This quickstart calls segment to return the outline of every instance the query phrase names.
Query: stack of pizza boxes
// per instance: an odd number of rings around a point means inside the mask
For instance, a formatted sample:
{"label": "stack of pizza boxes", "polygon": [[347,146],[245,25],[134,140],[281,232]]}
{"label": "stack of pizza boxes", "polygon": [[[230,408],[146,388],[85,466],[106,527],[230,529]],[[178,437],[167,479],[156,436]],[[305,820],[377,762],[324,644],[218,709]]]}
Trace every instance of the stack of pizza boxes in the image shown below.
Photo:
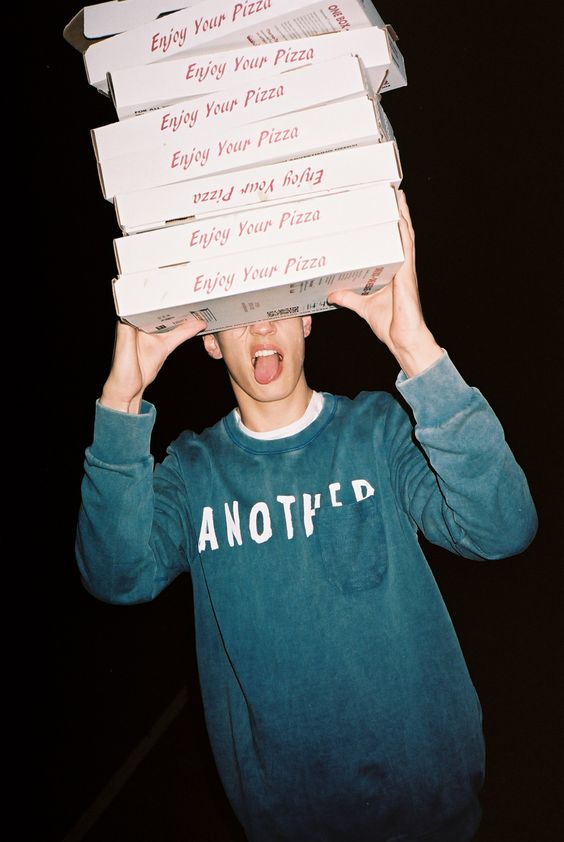
{"label": "stack of pizza boxes", "polygon": [[118,273],[112,284],[118,317],[149,332],[169,330],[194,313],[206,320],[208,333],[261,320],[308,314],[332,309],[326,298],[331,290],[346,287],[367,295],[387,285],[403,261],[395,187],[402,181],[399,158],[391,127],[381,106],[381,92],[406,85],[404,65],[392,32],[367,0],[182,0],[182,9],[167,0],[118,0],[85,7],[67,26],[64,37],[83,51],[88,81],[111,97],[119,120],[91,131],[104,198],[113,201],[122,235],[114,241]]}

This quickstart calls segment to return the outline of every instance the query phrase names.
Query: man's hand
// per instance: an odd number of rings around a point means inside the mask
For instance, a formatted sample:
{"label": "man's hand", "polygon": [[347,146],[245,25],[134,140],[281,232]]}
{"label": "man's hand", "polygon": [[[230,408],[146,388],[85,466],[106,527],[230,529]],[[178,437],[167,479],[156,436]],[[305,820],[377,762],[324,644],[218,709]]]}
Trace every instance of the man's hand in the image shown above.
{"label": "man's hand", "polygon": [[136,328],[121,322],[117,323],[113,360],[110,373],[104,386],[100,402],[104,406],[131,414],[138,414],[144,390],[156,377],[160,369],[171,352],[182,343],[191,338],[205,328],[205,321],[191,317],[169,332],[158,334],[145,333]]}
{"label": "man's hand", "polygon": [[400,190],[397,195],[401,217],[399,223],[405,260],[391,282],[383,289],[371,295],[363,296],[348,290],[340,290],[330,293],[327,302],[351,309],[366,320],[375,334],[390,350],[407,376],[412,377],[426,369],[441,356],[442,350],[425,324],[419,297],[415,263],[415,237],[404,192]]}

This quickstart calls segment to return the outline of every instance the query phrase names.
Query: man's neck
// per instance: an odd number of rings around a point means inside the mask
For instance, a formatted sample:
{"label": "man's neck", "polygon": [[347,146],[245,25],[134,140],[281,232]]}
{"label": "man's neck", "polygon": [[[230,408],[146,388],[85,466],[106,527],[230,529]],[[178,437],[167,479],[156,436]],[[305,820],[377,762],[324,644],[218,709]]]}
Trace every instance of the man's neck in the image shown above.
{"label": "man's neck", "polygon": [[256,432],[266,432],[290,425],[302,417],[306,411],[312,396],[312,391],[306,382],[305,378],[301,378],[293,392],[289,395],[279,400],[265,401],[257,401],[249,397],[246,393],[236,390],[239,413],[243,424],[249,429]]}

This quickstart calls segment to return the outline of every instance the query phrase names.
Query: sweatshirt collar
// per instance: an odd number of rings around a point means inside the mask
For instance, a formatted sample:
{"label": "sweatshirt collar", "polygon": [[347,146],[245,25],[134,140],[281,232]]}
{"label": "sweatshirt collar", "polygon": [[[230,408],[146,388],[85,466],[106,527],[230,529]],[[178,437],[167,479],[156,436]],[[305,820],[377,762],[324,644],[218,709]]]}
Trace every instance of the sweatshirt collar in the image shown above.
{"label": "sweatshirt collar", "polygon": [[303,448],[310,444],[332,420],[336,410],[337,402],[334,396],[323,392],[323,406],[318,416],[307,426],[295,434],[272,440],[263,440],[247,435],[241,428],[234,416],[233,412],[223,419],[224,428],[228,436],[237,446],[250,453],[263,454],[269,454],[282,453]]}

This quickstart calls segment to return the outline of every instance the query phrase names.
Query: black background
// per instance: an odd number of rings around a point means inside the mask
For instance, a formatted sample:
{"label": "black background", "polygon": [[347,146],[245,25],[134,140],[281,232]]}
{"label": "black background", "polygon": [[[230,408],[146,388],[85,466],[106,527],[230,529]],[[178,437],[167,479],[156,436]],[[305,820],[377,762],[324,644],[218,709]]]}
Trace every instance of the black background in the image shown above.
{"label": "black background", "polygon": [[[516,558],[486,564],[464,561],[426,544],[425,549],[452,616],[484,708],[488,768],[480,842],[557,842],[563,832],[560,790],[562,786],[560,620],[561,333],[562,239],[558,198],[562,168],[559,70],[562,46],[541,3],[524,10],[509,2],[406,2],[379,0],[377,10],[397,30],[408,73],[408,87],[386,93],[382,102],[396,133],[417,239],[418,273],[426,319],[467,380],[481,389],[501,419],[510,443],[528,477],[540,515],[540,531],[531,548]],[[110,282],[115,270],[112,241],[119,233],[112,205],[102,199],[88,130],[116,119],[110,102],[87,84],[81,56],[62,40],[62,28],[80,7],[57,1],[45,11],[39,63],[41,104],[46,106],[41,140],[47,151],[41,169],[48,251],[46,336],[53,358],[46,384],[51,429],[46,493],[52,504],[46,584],[40,595],[48,620],[44,661],[49,715],[40,727],[46,740],[47,806],[39,838],[61,841],[181,688],[187,685],[190,701],[85,838],[89,842],[237,840],[242,838],[217,781],[203,726],[194,662],[190,581],[182,576],[152,604],[127,608],[100,604],[81,588],[74,561],[73,544],[84,448],[90,443],[94,405],[110,365],[115,318]],[[307,374],[312,387],[352,396],[362,389],[394,389],[396,364],[359,319],[346,311],[317,315],[308,345]],[[147,395],[159,408],[152,450],[161,459],[167,443],[186,427],[201,431],[233,406],[223,367],[207,358],[198,338],[177,350]]]}

